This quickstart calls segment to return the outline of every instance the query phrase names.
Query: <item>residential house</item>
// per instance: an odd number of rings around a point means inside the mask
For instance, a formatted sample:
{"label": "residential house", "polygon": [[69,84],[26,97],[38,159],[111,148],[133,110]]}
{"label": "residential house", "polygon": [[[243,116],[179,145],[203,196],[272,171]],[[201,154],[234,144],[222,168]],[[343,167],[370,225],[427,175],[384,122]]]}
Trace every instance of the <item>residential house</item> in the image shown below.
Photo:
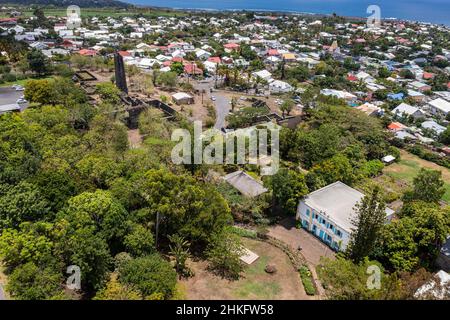
{"label": "residential house", "polygon": [[275,80],[269,83],[269,89],[271,93],[286,93],[292,91],[293,91],[294,88],[288,83],[280,80]]}
{"label": "residential house", "polygon": [[[354,227],[352,222],[357,213],[354,206],[363,199],[364,194],[354,189],[339,181],[324,187],[309,194],[299,202],[296,218],[301,222],[302,227],[309,231],[335,250],[339,250],[344,251],[348,246],[351,236],[352,230]],[[392,209],[386,207],[386,222],[390,221],[394,213]]]}
{"label": "residential house", "polygon": [[409,84],[409,85],[411,89],[416,90],[420,92],[430,91],[433,88],[429,85],[418,81],[414,81]]}
{"label": "residential house", "polygon": [[450,111],[450,102],[447,101],[441,98],[438,98],[428,102],[427,106],[430,108],[431,113],[437,116],[439,116],[446,117],[446,116]]}
{"label": "residential house", "polygon": [[432,131],[438,136],[446,130],[446,127],[440,125],[434,121],[432,120],[427,120],[429,121],[424,121],[421,125],[422,128],[427,129]]}
{"label": "residential house", "polygon": [[410,116],[416,119],[419,118],[424,117],[424,113],[418,108],[405,103],[402,103],[391,111],[397,116],[401,117],[406,116]]}

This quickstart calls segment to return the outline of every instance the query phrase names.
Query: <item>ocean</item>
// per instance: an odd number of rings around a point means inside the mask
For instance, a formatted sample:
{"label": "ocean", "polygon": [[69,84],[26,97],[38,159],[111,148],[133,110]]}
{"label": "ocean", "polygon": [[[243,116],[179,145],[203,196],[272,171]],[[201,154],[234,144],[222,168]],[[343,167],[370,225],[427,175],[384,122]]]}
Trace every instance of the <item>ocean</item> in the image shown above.
{"label": "ocean", "polygon": [[237,9],[277,11],[329,14],[335,13],[342,16],[368,17],[370,14],[366,13],[368,5],[378,5],[381,9],[381,18],[395,18],[449,25],[450,27],[450,0],[282,0],[278,1],[270,0],[192,0],[123,0],[137,5],[143,5],[176,8],[179,9],[203,9],[230,10]]}

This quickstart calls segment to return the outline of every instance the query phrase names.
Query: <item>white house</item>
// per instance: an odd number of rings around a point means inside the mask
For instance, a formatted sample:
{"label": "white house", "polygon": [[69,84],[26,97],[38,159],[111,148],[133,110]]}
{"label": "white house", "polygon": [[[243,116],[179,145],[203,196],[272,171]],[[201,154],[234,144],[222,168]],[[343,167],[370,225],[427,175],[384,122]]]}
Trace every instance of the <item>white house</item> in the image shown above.
{"label": "white house", "polygon": [[[353,227],[352,222],[356,215],[355,206],[364,196],[362,193],[354,189],[339,181],[324,187],[309,194],[299,202],[296,217],[301,223],[302,227],[312,233],[332,248],[336,250],[344,251],[348,245]],[[394,212],[391,208],[386,208],[386,213],[387,223],[392,217]]]}
{"label": "white house", "polygon": [[288,83],[280,80],[273,80],[269,85],[269,90],[274,93],[284,93],[288,92],[293,91],[293,87]]}
{"label": "white house", "polygon": [[419,118],[424,116],[424,113],[418,108],[405,103],[402,103],[392,110],[393,113],[398,116],[411,116],[415,118]]}
{"label": "white house", "polygon": [[446,130],[446,127],[440,125],[434,121],[433,120],[429,120],[427,121],[423,121],[425,122],[421,123],[421,127],[427,129],[432,130],[436,135],[440,135],[442,133]]}
{"label": "white house", "polygon": [[274,79],[272,79],[272,75],[269,71],[265,70],[260,70],[262,71],[254,72],[252,73],[253,77],[258,78],[260,78],[268,82],[270,82]]}
{"label": "white house", "polygon": [[445,117],[450,111],[450,102],[447,101],[441,98],[436,98],[438,99],[433,100],[428,103],[428,105],[431,111],[434,115],[444,116]]}

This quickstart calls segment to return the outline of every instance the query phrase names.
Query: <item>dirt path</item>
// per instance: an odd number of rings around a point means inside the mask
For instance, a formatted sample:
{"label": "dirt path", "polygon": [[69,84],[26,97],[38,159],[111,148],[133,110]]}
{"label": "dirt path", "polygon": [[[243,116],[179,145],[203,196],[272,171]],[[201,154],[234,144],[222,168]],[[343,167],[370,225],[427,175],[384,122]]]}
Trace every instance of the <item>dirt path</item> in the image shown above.
{"label": "dirt path", "polygon": [[128,139],[130,147],[131,148],[138,148],[141,146],[142,142],[142,138],[140,134],[138,129],[131,129],[133,130],[128,130]]}

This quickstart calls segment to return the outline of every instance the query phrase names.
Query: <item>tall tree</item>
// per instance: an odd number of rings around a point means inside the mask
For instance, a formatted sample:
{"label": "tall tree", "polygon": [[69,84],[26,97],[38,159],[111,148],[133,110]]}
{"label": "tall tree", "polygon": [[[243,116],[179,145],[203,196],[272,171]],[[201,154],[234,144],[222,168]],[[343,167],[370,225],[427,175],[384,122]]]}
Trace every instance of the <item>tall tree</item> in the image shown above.
{"label": "tall tree", "polygon": [[386,215],[385,211],[386,207],[381,190],[378,186],[375,186],[369,195],[363,197],[361,201],[355,207],[357,216],[352,221],[354,227],[352,233],[348,249],[348,254],[353,261],[358,262],[371,255],[379,239],[381,230],[386,220]]}
{"label": "tall tree", "polygon": [[441,199],[445,192],[444,183],[442,179],[442,172],[435,170],[422,168],[414,179],[413,182],[414,186],[412,191],[405,194],[405,200],[419,200],[427,202],[432,202],[437,203]]}

